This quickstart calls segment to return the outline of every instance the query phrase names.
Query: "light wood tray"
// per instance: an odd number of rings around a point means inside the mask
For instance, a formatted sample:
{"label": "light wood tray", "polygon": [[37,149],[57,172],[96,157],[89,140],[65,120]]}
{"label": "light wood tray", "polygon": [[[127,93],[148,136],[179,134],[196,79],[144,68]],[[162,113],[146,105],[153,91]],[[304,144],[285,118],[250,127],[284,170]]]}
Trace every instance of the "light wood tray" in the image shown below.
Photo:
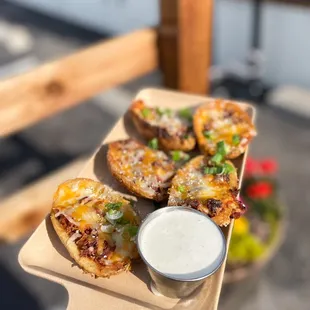
{"label": "light wood tray", "polygon": [[[95,278],[83,273],[70,257],[67,251],[61,243],[52,226],[48,215],[19,252],[19,263],[25,271],[40,277],[53,281],[62,285],[68,290],[69,298],[68,308],[73,310],[98,309],[157,309],[217,309],[224,271],[225,263],[221,267],[201,289],[188,298],[180,300],[156,296],[149,291],[149,278],[146,267],[142,261],[134,264],[131,272],[120,274],[109,279]],[[127,192],[111,176],[106,165],[106,157],[107,143],[112,141],[129,137],[135,137],[141,140],[126,113],[117,123],[104,140],[102,144],[78,176],[86,177],[101,181],[122,192]],[[139,92],[136,98],[145,100],[147,105],[167,107],[174,109],[179,109],[183,107],[193,107],[211,100],[210,98],[156,89],[146,89]],[[142,218],[155,209],[153,203],[147,200],[139,199],[137,206]],[[241,181],[246,154],[234,161]],[[229,244],[233,223],[223,230]],[[254,118],[254,110],[249,104],[240,103],[250,114]]]}

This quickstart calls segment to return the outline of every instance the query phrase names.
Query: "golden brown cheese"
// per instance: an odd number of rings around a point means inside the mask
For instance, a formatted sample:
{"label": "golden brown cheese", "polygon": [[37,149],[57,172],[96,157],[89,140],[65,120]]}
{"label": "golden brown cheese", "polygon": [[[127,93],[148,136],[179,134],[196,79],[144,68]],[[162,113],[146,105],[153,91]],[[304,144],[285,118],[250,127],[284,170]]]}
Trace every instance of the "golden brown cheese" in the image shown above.
{"label": "golden brown cheese", "polygon": [[166,108],[148,106],[141,100],[137,100],[131,105],[130,110],[131,116],[134,124],[139,133],[144,137],[148,139],[157,138],[161,147],[166,150],[174,150],[191,151],[195,146],[196,142],[192,127],[192,110],[188,109],[177,111]]}
{"label": "golden brown cheese", "polygon": [[109,166],[113,176],[129,190],[138,195],[149,199],[153,199],[159,201],[163,200],[167,195],[167,191],[170,185],[173,176],[175,172],[175,165],[164,152],[147,147],[133,139],[125,139],[127,140],[118,141],[110,143],[107,157]]}
{"label": "golden brown cheese", "polygon": [[194,115],[194,129],[200,149],[205,155],[214,155],[216,151],[216,146],[218,142],[223,141],[228,148],[227,158],[235,158],[244,152],[249,143],[256,134],[255,128],[247,112],[242,109],[239,104],[229,101],[221,99],[217,99],[212,102],[200,106],[196,111]]}
{"label": "golden brown cheese", "polygon": [[[197,156],[180,169],[177,172],[172,181],[172,185],[169,194],[168,206],[185,206],[194,208],[210,216],[217,225],[222,226],[226,226],[230,223],[231,219],[239,217],[245,210],[244,205],[237,199],[238,189],[238,180],[236,170],[228,174],[216,174],[214,175],[205,173],[205,167],[209,167],[209,159],[202,156]],[[226,161],[228,163],[233,166],[232,162]]]}
{"label": "golden brown cheese", "polygon": [[76,178],[78,179],[69,180],[60,185],[55,194],[51,214],[51,218],[56,231],[72,256],[83,269],[99,276],[108,276],[130,268],[130,260],[135,259],[139,257],[135,241],[135,236],[137,232],[140,221],[139,217],[132,206],[132,202],[126,199],[120,194],[114,191],[110,188],[98,182],[88,179]]}

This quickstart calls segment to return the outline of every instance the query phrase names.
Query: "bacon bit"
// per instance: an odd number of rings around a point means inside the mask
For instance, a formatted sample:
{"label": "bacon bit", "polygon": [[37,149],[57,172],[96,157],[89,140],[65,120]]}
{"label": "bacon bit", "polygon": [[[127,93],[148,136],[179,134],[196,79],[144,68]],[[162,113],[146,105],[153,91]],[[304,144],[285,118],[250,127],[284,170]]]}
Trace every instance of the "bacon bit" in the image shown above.
{"label": "bacon bit", "polygon": [[88,227],[90,228],[86,228],[84,231],[85,234],[90,235],[92,231],[92,228]]}
{"label": "bacon bit", "polygon": [[115,251],[116,247],[114,244],[114,246],[110,246],[108,242],[105,239],[104,242],[104,248],[102,254],[104,256],[108,256],[111,252]]}
{"label": "bacon bit", "polygon": [[211,214],[209,215],[214,216],[219,213],[219,211],[222,205],[222,202],[219,200],[211,198],[207,200],[207,207]]}
{"label": "bacon bit", "polygon": [[158,130],[158,134],[159,138],[164,138],[168,139],[172,137],[171,136],[169,133],[166,128],[159,128]]}
{"label": "bacon bit", "polygon": [[186,202],[188,203],[187,204],[191,207],[195,209],[197,209],[200,203],[199,204],[199,200],[190,200]]}
{"label": "bacon bit", "polygon": [[233,212],[230,216],[230,218],[236,219],[241,218],[239,217],[243,214],[240,212]]}
{"label": "bacon bit", "polygon": [[77,245],[80,251],[80,255],[83,256],[89,257],[95,255],[95,250],[96,250],[98,246],[98,242],[97,239],[89,239],[88,235],[86,235],[84,234],[81,239],[77,242]]}
{"label": "bacon bit", "polygon": [[70,222],[69,221],[63,214],[61,214],[58,219],[59,222],[64,229],[65,229],[67,233],[70,237],[75,233],[78,228],[76,225]]}
{"label": "bacon bit", "polygon": [[70,238],[69,237],[68,242],[74,242],[82,236],[79,232],[78,229],[76,232],[72,234]]}
{"label": "bacon bit", "polygon": [[229,109],[228,109],[224,110],[223,116],[225,118],[223,119],[230,118],[234,115],[234,111]]}
{"label": "bacon bit", "polygon": [[105,240],[104,239],[103,245],[103,249],[101,253],[99,255],[99,252],[96,258],[95,258],[100,264],[105,265],[105,260],[108,258],[109,254],[115,251],[116,247],[115,245],[113,246],[109,245],[109,243]]}

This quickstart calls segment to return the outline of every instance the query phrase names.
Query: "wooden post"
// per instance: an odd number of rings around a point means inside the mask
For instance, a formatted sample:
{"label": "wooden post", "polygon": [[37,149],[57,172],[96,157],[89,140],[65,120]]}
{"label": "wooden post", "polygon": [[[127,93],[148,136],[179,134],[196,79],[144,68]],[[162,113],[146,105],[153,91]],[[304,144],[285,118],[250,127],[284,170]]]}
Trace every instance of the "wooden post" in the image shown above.
{"label": "wooden post", "polygon": [[164,82],[166,87],[177,89],[187,92],[205,94],[209,92],[208,70],[211,62],[213,0],[161,0],[161,21],[159,29],[159,47],[161,67],[164,74]]}

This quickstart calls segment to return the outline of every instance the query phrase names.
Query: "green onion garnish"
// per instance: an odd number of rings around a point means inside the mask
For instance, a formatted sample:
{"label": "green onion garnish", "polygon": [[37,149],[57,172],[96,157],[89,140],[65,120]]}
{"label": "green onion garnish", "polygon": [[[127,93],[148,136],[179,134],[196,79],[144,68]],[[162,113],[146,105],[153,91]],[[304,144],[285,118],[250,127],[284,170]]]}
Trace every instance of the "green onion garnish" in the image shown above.
{"label": "green onion garnish", "polygon": [[224,166],[224,173],[227,174],[231,173],[235,171],[235,168],[231,165],[227,163],[225,163]]}
{"label": "green onion garnish", "polygon": [[205,167],[204,169],[204,173],[207,174],[213,174],[211,175],[220,174],[229,174],[235,171],[234,167],[232,165],[225,163],[224,164],[220,166],[210,167]]}
{"label": "green onion garnish", "polygon": [[181,160],[182,159],[182,155],[181,151],[171,151],[171,153],[173,161],[176,161],[177,162]]}
{"label": "green onion garnish", "polygon": [[216,163],[214,164],[218,165],[222,162],[224,158],[222,154],[218,153],[217,153],[211,158],[211,162]]}
{"label": "green onion garnish", "polygon": [[133,226],[131,225],[127,227],[127,230],[130,236],[131,237],[132,237],[136,236],[139,228],[137,227],[139,226]]}
{"label": "green onion garnish", "polygon": [[147,108],[144,108],[141,112],[144,118],[145,116],[145,118],[148,117],[149,113],[150,115],[151,110]]}
{"label": "green onion garnish", "polygon": [[122,205],[122,202],[118,202],[116,203],[108,203],[104,206],[106,207],[108,211],[113,210],[119,210]]}
{"label": "green onion garnish", "polygon": [[131,222],[123,217],[119,218],[121,219],[116,220],[116,223],[121,225],[125,225],[130,223]]}
{"label": "green onion garnish", "polygon": [[223,168],[221,167],[205,167],[204,169],[204,173],[207,174],[220,174],[222,172]]}
{"label": "green onion garnish", "polygon": [[151,148],[156,150],[157,148],[158,150],[158,139],[156,138],[154,138],[148,142],[148,146]]}
{"label": "green onion garnish", "polygon": [[185,191],[185,186],[181,185],[180,184],[177,188],[178,191],[182,193],[186,192]]}
{"label": "green onion garnish", "polygon": [[179,116],[188,120],[191,121],[193,117],[192,118],[192,113],[190,109],[188,108],[186,108],[179,111]]}
{"label": "green onion garnish", "polygon": [[217,153],[220,153],[224,158],[225,156],[228,152],[227,148],[224,141],[221,141],[217,143]]}
{"label": "green onion garnish", "polygon": [[232,138],[232,144],[236,146],[237,145],[239,145],[240,141],[240,136],[238,134],[234,134]]}
{"label": "green onion garnish", "polygon": [[171,116],[172,112],[172,110],[167,108],[168,109],[161,108],[157,108],[156,110],[157,114],[161,116],[165,114],[169,116]]}
{"label": "green onion garnish", "polygon": [[209,139],[213,139],[213,133],[210,131],[203,131],[203,134],[205,138]]}
{"label": "green onion garnish", "polygon": [[182,151],[174,150],[176,151],[171,151],[170,153],[173,161],[177,162],[182,161],[186,162],[187,161],[190,159],[190,155]]}

